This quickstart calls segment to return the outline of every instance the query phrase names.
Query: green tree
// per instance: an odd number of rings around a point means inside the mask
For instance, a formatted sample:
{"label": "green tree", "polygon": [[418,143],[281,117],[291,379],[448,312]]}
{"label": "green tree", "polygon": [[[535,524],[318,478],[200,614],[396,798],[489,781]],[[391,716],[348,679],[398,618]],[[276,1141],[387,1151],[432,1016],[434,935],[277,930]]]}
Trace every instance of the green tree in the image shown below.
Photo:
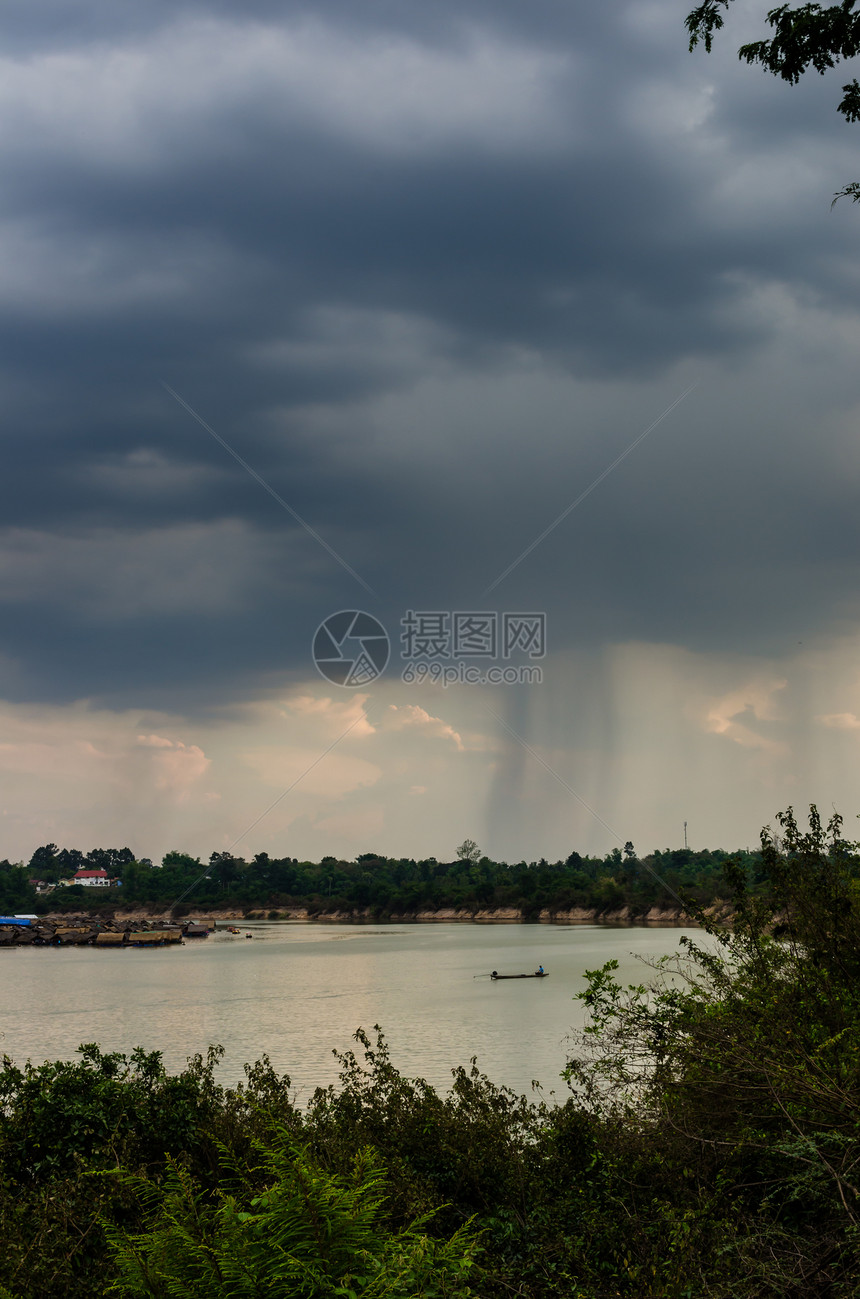
{"label": "green tree", "polygon": [[481,859],[481,851],[477,844],[473,839],[466,838],[456,851],[457,858],[464,862],[474,865]]}
{"label": "green tree", "polygon": [[188,870],[199,869],[201,864],[199,857],[193,857],[188,854],[180,852],[176,850],[172,850],[165,854],[162,860],[162,867],[178,867],[187,868]]}
{"label": "green tree", "polygon": [[62,875],[72,875],[74,870],[63,870],[59,861],[59,850],[56,844],[50,843],[36,849],[30,860],[28,869],[31,875],[35,878],[55,883]]}
{"label": "green tree", "polygon": [[20,863],[14,864],[4,859],[0,864],[0,911],[4,914],[24,909],[31,910],[35,900],[35,891],[29,883],[29,873]]}
{"label": "green tree", "polygon": [[88,853],[86,858],[87,868],[106,870],[109,876],[115,876],[120,874],[125,865],[135,860],[134,853],[127,847],[120,849],[93,849]]}

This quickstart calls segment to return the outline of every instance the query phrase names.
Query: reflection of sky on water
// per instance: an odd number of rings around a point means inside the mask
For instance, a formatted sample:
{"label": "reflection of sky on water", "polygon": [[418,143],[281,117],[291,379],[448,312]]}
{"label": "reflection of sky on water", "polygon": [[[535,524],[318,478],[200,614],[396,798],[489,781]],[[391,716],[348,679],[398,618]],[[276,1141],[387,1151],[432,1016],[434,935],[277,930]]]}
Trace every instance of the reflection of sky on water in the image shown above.
{"label": "reflection of sky on water", "polygon": [[[454,1068],[477,1056],[479,1067],[495,1081],[526,1091],[533,1077],[559,1091],[565,1036],[581,1019],[581,1007],[571,999],[584,988],[582,973],[617,958],[621,982],[645,982],[649,972],[631,953],[653,958],[676,950],[681,931],[627,928],[436,924],[349,929],[260,922],[243,926],[242,938],[219,934],[175,950],[22,949],[4,954],[0,1049],[18,1061],[69,1057],[81,1042],[96,1041],[106,1050],[159,1049],[172,1070],[213,1042],[226,1046],[223,1081],[232,1083],[242,1077],[242,1064],[268,1054],[279,1072],[289,1074],[300,1095],[336,1079],[337,1066],[331,1051],[350,1049],[356,1028],[382,1024],[397,1067],[445,1088]],[[550,973],[549,979],[491,983],[488,974],[530,972],[542,963]]]}

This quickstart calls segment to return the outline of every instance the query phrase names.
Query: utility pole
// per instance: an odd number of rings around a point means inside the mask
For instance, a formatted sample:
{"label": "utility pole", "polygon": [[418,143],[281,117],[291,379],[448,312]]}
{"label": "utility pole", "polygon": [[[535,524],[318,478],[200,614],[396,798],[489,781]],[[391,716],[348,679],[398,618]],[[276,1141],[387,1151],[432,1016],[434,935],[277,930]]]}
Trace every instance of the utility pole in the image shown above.
{"label": "utility pole", "polygon": [[684,845],[686,851],[688,846],[687,837],[687,821],[684,821]]}

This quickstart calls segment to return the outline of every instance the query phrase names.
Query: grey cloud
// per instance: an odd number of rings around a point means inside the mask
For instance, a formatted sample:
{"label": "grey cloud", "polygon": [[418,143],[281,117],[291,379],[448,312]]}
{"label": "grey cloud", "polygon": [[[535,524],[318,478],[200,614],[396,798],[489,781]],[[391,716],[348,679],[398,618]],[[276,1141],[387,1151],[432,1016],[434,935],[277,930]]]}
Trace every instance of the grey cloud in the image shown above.
{"label": "grey cloud", "polygon": [[[309,637],[320,617],[359,596],[353,585],[157,385],[165,378],[382,593],[380,612],[393,623],[405,603],[469,601],[694,377],[702,382],[684,410],[514,574],[500,597],[550,609],[562,643],[636,636],[765,646],[793,631],[792,594],[802,582],[806,622],[829,618],[853,580],[853,488],[830,489],[838,458],[828,417],[857,398],[825,363],[791,387],[802,344],[750,379],[752,362],[794,330],[755,297],[778,285],[785,311],[829,320],[856,310],[854,282],[845,276],[857,235],[840,215],[826,227],[827,167],[843,164],[819,95],[810,128],[797,91],[791,101],[723,56],[706,68],[687,59],[681,26],[667,48],[629,26],[629,8],[474,3],[463,5],[353,4],[160,6],[11,7],[4,16],[17,77],[5,86],[3,231],[11,265],[0,279],[0,325],[9,413],[1,494],[4,525],[52,536],[82,581],[8,590],[5,653],[28,664],[27,691],[160,701],[168,688],[219,697],[306,667]],[[195,527],[225,536],[235,525],[251,547],[220,564],[215,546],[211,578],[226,600],[150,605],[133,628],[122,600],[100,604],[69,595],[123,581],[123,555],[139,535]],[[311,22],[320,82],[261,53],[254,22],[281,27]],[[121,45],[136,73],[106,79],[103,103],[70,66],[45,62],[43,83],[28,82],[23,57],[92,59],[95,78]],[[427,86],[378,85],[381,33],[407,41]],[[752,196],[731,197],[768,154],[787,159]],[[220,87],[187,33],[195,22],[224,73]],[[794,197],[791,150],[815,154]],[[711,112],[696,120],[700,79],[717,84]],[[509,410],[490,420],[494,389],[506,391]],[[467,63],[483,41],[500,66],[477,62]],[[736,381],[748,385],[744,403],[724,391]]]}

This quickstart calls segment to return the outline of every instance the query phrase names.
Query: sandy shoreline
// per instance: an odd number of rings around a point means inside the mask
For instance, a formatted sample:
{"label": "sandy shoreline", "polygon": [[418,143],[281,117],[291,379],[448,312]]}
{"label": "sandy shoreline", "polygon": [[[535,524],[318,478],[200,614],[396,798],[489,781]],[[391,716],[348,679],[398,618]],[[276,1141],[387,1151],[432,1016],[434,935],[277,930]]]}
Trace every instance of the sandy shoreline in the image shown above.
{"label": "sandy shoreline", "polygon": [[[374,915],[368,908],[351,911],[311,912],[304,908],[278,908],[274,914],[272,910],[226,908],[194,911],[183,917],[184,921],[221,923],[270,918],[320,924],[454,923],[501,924],[536,923],[545,924],[597,924],[614,926],[675,927],[698,927],[697,921],[680,908],[652,908],[636,914],[628,906],[619,909],[602,911],[592,908],[575,908],[550,912],[545,909],[526,918],[525,914],[514,908],[480,909],[476,910],[447,908],[384,916]],[[171,920],[171,911],[141,907],[133,909],[117,908],[110,917],[116,921]],[[47,913],[45,920],[99,919],[98,913]],[[716,918],[725,918],[729,910],[724,904],[717,903],[707,908],[707,913]]]}

